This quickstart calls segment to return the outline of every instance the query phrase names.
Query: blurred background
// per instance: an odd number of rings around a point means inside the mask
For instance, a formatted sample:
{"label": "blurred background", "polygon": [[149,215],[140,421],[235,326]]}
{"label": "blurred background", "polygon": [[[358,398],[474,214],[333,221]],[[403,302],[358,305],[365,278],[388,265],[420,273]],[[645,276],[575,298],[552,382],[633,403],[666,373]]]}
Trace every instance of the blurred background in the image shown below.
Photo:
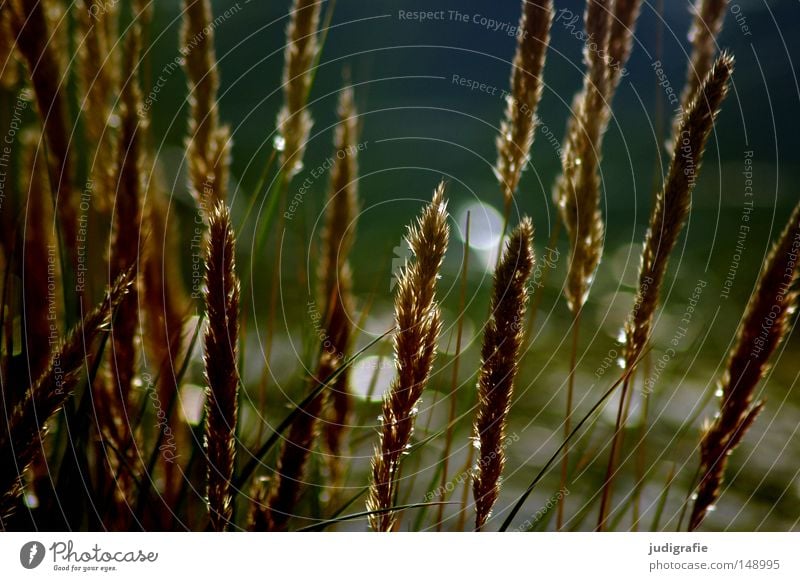
{"label": "blurred background", "polygon": [[[401,241],[406,228],[442,178],[447,182],[452,235],[439,290],[445,324],[434,375],[421,404],[414,441],[436,436],[405,459],[399,502],[461,499],[470,441],[480,344],[502,222],[502,196],[491,168],[516,39],[505,30],[519,21],[518,3],[337,0],[309,101],[314,123],[303,170],[294,178],[287,197],[298,197],[297,213],[263,238],[258,235],[272,175],[261,178],[275,142],[275,119],[282,102],[281,73],[289,2],[225,1],[213,1],[215,15],[231,12],[214,27],[221,79],[220,114],[232,129],[234,146],[230,189],[244,282],[245,365],[240,437],[249,450],[305,395],[303,375],[314,360],[316,334],[308,311],[328,180],[325,162],[331,154],[337,99],[346,66],[350,71],[361,121],[360,210],[353,264],[360,348],[392,326],[392,280],[407,253]],[[674,530],[698,463],[696,448],[702,422],[714,413],[716,382],[764,256],[798,199],[799,89],[793,60],[800,56],[800,39],[795,37],[800,8],[795,0],[741,0],[731,2],[719,44],[737,57],[733,86],[707,149],[689,222],[672,259],[648,363],[653,386],[645,425],[640,377],[633,397],[610,518],[620,530],[635,526],[633,495],[640,494],[638,527]],[[576,417],[582,416],[618,376],[619,330],[632,304],[640,251],[654,191],[667,167],[665,140],[674,110],[653,66],[658,61],[671,88],[679,95],[687,72],[690,3],[683,1],[644,2],[630,62],[615,99],[602,163],[603,209],[607,227],[605,253],[583,316],[576,384]],[[581,18],[570,26],[567,12],[582,16],[581,1],[557,0],[535,141],[513,210],[512,224],[523,214],[533,217],[539,263],[531,289],[536,310],[510,416],[508,456],[502,494],[494,514],[498,522],[561,442],[572,319],[561,294],[568,259],[565,236],[550,240],[555,221],[551,196],[571,100],[583,81]],[[707,530],[793,530],[800,519],[797,365],[798,339],[789,337],[762,387],[768,405],[731,460],[724,492],[705,525]],[[179,53],[180,1],[161,0],[156,4],[147,63],[152,79],[166,79],[150,112],[161,177],[171,195],[171,216],[190,240],[195,209],[188,191],[184,140],[188,108],[183,70],[169,67]],[[351,386],[359,398],[350,430],[350,466],[344,491],[325,488],[320,453],[315,452],[296,526],[312,524],[317,504],[333,495],[345,502],[366,485],[382,395],[393,376],[390,341],[382,341],[355,365]],[[574,464],[567,488],[567,527],[588,530],[594,525],[617,404],[612,398],[572,446]],[[552,529],[559,478],[557,464],[528,500],[513,526],[538,530]],[[451,381],[467,212],[471,225],[467,298],[461,359],[453,397]],[[182,390],[181,413],[197,422],[202,401],[202,367],[198,357]],[[456,427],[445,498],[436,493],[451,397],[461,418]],[[401,528],[426,528],[434,510],[406,513]],[[444,19],[420,22],[402,18],[400,11],[443,10]],[[737,250],[746,200],[754,200],[749,231]],[[191,288],[191,246],[182,247],[186,286]],[[446,507],[444,530],[457,527],[457,507]],[[666,348],[679,331],[678,349],[668,357]],[[338,528],[364,530],[364,521],[353,521]],[[363,510],[363,496],[348,511]],[[507,27],[492,31],[489,18]]]}

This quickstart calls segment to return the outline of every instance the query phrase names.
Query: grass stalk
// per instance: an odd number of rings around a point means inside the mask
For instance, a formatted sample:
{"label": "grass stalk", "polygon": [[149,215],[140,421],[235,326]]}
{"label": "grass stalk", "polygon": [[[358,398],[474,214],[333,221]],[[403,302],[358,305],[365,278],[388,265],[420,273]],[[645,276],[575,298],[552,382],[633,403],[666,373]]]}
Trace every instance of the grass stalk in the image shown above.
{"label": "grass stalk", "polygon": [[[577,363],[577,355],[579,340],[579,332],[581,309],[575,313],[573,318],[572,333],[572,342],[568,375],[568,383],[566,408],[564,424],[564,439],[568,437],[571,430],[571,422],[573,411],[574,383],[574,379]],[[567,444],[563,450],[561,470],[560,490],[564,490],[567,486],[569,465],[569,447]],[[564,513],[565,497],[563,494],[558,501],[556,526],[556,530],[562,530],[564,519]]]}
{"label": "grass stalk", "polygon": [[[459,304],[459,312],[457,326],[455,353],[452,363],[451,383],[449,394],[449,402],[448,425],[445,436],[445,444],[442,456],[441,486],[443,487],[447,484],[450,453],[452,446],[455,419],[457,410],[457,392],[458,378],[466,300],[468,266],[470,250],[470,212],[467,212],[462,263]],[[444,509],[444,505],[439,505],[436,520],[436,531],[441,531]]]}

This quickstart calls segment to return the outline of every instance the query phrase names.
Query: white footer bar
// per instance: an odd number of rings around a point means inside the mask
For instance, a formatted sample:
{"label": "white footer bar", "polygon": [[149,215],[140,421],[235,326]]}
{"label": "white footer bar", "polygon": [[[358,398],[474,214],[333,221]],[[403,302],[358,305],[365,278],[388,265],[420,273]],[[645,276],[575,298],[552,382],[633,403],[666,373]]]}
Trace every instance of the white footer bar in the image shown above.
{"label": "white footer bar", "polygon": [[692,534],[610,533],[606,534],[584,533],[481,533],[401,533],[397,534],[341,533],[271,534],[237,533],[220,534],[202,533],[0,533],[0,579],[16,580],[61,578],[154,581],[172,575],[192,575],[201,580],[237,581],[241,579],[303,579],[391,581],[426,579],[486,580],[528,578],[612,578],[616,580],[669,579],[800,580],[800,536],[796,533],[702,533]]}

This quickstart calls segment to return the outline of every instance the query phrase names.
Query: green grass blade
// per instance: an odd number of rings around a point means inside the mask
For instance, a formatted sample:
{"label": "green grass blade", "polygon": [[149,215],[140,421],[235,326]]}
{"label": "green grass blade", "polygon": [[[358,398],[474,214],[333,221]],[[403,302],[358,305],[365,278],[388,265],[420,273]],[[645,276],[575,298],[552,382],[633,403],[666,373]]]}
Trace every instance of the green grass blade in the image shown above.
{"label": "green grass blade", "polygon": [[[175,389],[168,403],[166,411],[166,418],[171,418],[178,397],[179,387],[191,361],[191,356],[194,350],[199,337],[200,332],[206,314],[201,312],[191,340],[187,348],[185,356],[176,378]],[[160,428],[148,461],[146,472],[137,502],[136,513],[140,518],[143,504],[149,492],[153,477],[153,473],[158,456],[159,448],[163,440],[164,434],[164,430]],[[154,385],[158,385],[159,376],[157,376]]]}
{"label": "green grass blade", "polygon": [[263,458],[279,440],[282,433],[292,424],[295,419],[311,401],[315,398],[345,370],[350,367],[357,358],[391,333],[392,328],[376,338],[351,357],[309,393],[303,401],[292,410],[277,427],[271,436],[252,457],[252,458],[233,481],[234,489],[240,490],[261,463]]}
{"label": "green grass blade", "polygon": [[555,452],[548,460],[525,491],[516,502],[499,529],[500,532],[505,532],[526,501],[528,497],[558,457],[563,449],[582,428],[589,419],[603,404],[612,394],[621,383],[628,377],[644,355],[650,350],[648,349],[637,360],[598,400],[576,425]]}
{"label": "green grass blade", "polygon": [[672,463],[668,474],[667,481],[660,496],[654,517],[651,524],[650,531],[655,532],[659,530],[661,519],[668,499],[669,493],[675,477],[675,471],[676,465]]}
{"label": "green grass blade", "polygon": [[[426,503],[417,503],[394,506],[387,508],[370,511],[365,511],[351,514],[324,521],[299,529],[298,532],[308,532],[321,531],[333,524],[350,520],[355,520],[365,518],[375,514],[380,514],[388,512],[395,512],[408,509],[422,508],[432,506],[438,506],[442,502],[428,502]],[[443,504],[458,504],[454,502],[447,502]]]}

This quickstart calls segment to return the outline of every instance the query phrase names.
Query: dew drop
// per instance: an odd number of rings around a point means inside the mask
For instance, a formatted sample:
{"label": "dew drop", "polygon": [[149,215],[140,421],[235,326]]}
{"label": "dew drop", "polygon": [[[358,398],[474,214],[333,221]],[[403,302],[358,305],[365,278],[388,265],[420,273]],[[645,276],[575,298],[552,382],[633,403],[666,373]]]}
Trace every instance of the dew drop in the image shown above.
{"label": "dew drop", "polygon": [[284,151],[286,144],[286,139],[281,135],[279,134],[274,137],[273,144],[274,149],[281,152]]}
{"label": "dew drop", "polygon": [[39,506],[39,502],[38,498],[35,493],[29,492],[24,495],[24,501],[25,505],[29,508],[35,509]]}
{"label": "dew drop", "polygon": [[119,129],[121,122],[120,116],[114,113],[109,116],[107,120],[107,127],[114,129]]}

